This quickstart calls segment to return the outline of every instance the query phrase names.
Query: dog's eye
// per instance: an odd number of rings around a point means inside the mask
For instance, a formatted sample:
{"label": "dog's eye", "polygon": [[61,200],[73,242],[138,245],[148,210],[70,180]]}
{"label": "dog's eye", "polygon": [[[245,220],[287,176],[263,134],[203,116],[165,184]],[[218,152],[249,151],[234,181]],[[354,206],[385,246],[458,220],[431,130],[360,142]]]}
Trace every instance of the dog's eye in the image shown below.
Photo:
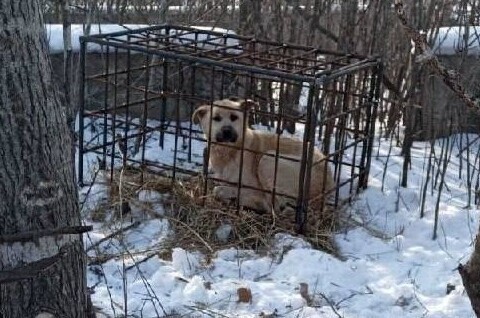
{"label": "dog's eye", "polygon": [[221,116],[217,115],[213,117],[213,120],[218,122],[222,120]]}
{"label": "dog's eye", "polygon": [[237,120],[238,119],[238,115],[234,114],[231,114],[230,117],[230,119],[232,122]]}

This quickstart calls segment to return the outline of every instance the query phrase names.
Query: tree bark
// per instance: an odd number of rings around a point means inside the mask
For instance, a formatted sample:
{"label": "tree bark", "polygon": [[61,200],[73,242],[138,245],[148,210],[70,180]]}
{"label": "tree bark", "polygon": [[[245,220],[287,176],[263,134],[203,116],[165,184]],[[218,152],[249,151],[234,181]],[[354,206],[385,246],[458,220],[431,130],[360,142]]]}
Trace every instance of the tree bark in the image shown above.
{"label": "tree bark", "polygon": [[261,22],[262,20],[262,2],[255,0],[240,0],[239,17],[239,24],[238,33],[242,35],[248,36],[252,36],[260,38],[265,34],[263,26]]}
{"label": "tree bark", "polygon": [[477,317],[480,317],[480,241],[480,234],[477,234],[474,250],[468,262],[464,265],[460,264],[458,268],[460,274],[462,278],[462,281],[466,291],[471,303],[473,309]]}
{"label": "tree bark", "polygon": [[[88,298],[86,290],[85,259],[81,234],[63,234],[76,232],[68,228],[80,226],[79,207],[70,147],[71,139],[67,126],[65,110],[60,104],[58,94],[52,82],[52,71],[48,57],[39,0],[0,0],[0,199],[0,317],[38,317],[41,313],[45,317],[87,317]],[[42,230],[42,234],[32,241],[21,239],[23,234]],[[17,233],[19,237],[18,242],[11,242]]]}

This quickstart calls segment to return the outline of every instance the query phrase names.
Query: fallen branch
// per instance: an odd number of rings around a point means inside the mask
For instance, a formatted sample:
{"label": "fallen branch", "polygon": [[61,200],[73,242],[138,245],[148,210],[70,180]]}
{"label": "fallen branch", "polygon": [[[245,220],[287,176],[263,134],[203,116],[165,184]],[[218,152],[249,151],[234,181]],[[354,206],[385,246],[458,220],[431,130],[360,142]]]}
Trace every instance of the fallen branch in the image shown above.
{"label": "fallen branch", "polygon": [[141,264],[158,255],[158,251],[155,251],[148,254],[147,255],[147,256],[142,259],[138,261],[135,261],[134,259],[134,264],[126,267],[126,269],[127,271],[134,268],[137,268],[139,264]]}
{"label": "fallen branch", "polygon": [[334,302],[330,300],[327,296],[322,293],[319,292],[318,295],[320,295],[326,302],[330,307],[334,313],[335,315],[336,313],[337,317],[342,318],[341,314],[338,311]]}
{"label": "fallen branch", "polygon": [[99,265],[103,264],[111,260],[120,256],[120,254],[103,254],[93,257],[88,257],[88,266]]}

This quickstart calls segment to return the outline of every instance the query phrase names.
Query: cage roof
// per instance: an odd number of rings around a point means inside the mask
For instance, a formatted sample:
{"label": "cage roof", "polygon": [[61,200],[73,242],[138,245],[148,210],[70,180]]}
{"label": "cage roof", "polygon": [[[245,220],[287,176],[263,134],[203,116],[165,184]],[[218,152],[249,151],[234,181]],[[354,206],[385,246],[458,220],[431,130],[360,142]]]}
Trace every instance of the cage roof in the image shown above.
{"label": "cage roof", "polygon": [[240,36],[228,30],[222,30],[206,27],[191,27],[167,25],[159,25],[103,34],[97,34],[79,38],[85,44],[85,48],[95,45],[102,47],[107,46],[130,52],[142,52],[157,55],[164,58],[177,59],[190,63],[200,63],[206,65],[240,71],[250,72],[292,80],[310,82],[326,81],[330,78],[378,65],[379,59],[375,57],[369,58],[353,54],[348,54],[316,48],[256,39],[252,37]]}

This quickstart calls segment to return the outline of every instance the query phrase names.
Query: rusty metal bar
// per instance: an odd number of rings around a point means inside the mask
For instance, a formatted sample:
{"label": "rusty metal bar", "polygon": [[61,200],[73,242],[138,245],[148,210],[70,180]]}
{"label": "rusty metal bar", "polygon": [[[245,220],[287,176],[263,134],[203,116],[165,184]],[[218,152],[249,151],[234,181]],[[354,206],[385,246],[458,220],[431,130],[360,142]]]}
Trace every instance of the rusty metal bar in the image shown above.
{"label": "rusty metal bar", "polygon": [[[104,108],[103,106],[104,112],[103,117],[104,127],[108,126],[107,125],[108,118],[107,117],[108,101],[109,101],[108,97],[109,93],[108,76],[107,76],[107,80],[105,81],[104,90]],[[104,148],[103,146],[102,162],[102,166],[106,169],[107,153],[107,132],[105,128],[103,131],[103,142]],[[109,74],[108,73],[109,71],[110,55],[110,47],[106,47],[105,68],[105,73]]]}
{"label": "rusty metal bar", "polygon": [[[192,141],[199,140],[205,142],[203,191],[206,196],[209,181],[228,183],[236,187],[238,199],[246,188],[266,193],[275,208],[277,196],[286,196],[277,187],[277,177],[281,159],[300,163],[299,193],[290,198],[296,200],[296,213],[297,231],[305,230],[310,194],[311,170],[319,164],[324,164],[325,174],[328,165],[334,165],[335,188],[323,190],[335,194],[334,206],[344,201],[339,194],[340,187],[347,186],[350,197],[367,184],[377,108],[379,101],[382,69],[378,59],[327,51],[310,47],[292,45],[185,27],[165,25],[138,30],[131,30],[82,38],[84,45],[82,72],[83,98],[87,96],[86,83],[98,83],[104,100],[99,99],[101,106],[91,111],[80,108],[79,180],[83,181],[83,155],[88,152],[101,154],[104,161],[109,154],[111,174],[121,153],[115,151],[116,143],[128,144],[129,139],[141,138],[141,159],[122,156],[124,163],[167,174],[172,181],[185,174],[197,176],[200,172],[194,168],[185,168],[180,164],[183,160],[200,165],[192,155]],[[208,163],[211,151],[218,143],[211,136],[211,119],[208,125],[208,140],[198,137],[201,132],[191,121],[184,126],[180,119],[180,106],[186,105],[191,119],[196,103],[209,104],[212,111],[215,99],[222,99],[231,93],[265,102],[266,109],[256,110],[256,116],[263,116],[276,125],[276,149],[267,154],[245,149],[245,137],[240,146],[221,145],[237,149],[240,154],[238,182],[229,182],[215,178],[208,173]],[[273,188],[269,191],[242,185],[243,160],[246,152],[274,158]],[[304,125],[303,149],[296,159],[281,153],[280,146],[284,120]],[[160,129],[160,146],[165,149],[165,138],[174,138],[173,163],[153,162],[146,157],[147,138]],[[102,74],[85,74],[86,41],[106,46],[106,62]],[[306,84],[309,88],[306,113],[296,115],[285,112],[285,90],[292,85],[302,91]],[[85,118],[91,118],[91,125],[103,126],[103,137],[85,143]],[[160,127],[147,121],[150,107],[155,100],[160,100]],[[317,132],[327,158],[320,160],[313,158]],[[138,105],[143,106],[143,120],[134,123],[130,110]],[[158,67],[163,76],[151,84],[150,72]],[[202,85],[196,83],[204,77],[211,80],[210,86],[206,85],[202,93],[197,92]],[[133,53],[145,54],[145,65],[138,65]],[[127,53],[126,67],[120,70],[119,55]],[[115,54],[114,71],[111,70],[112,50]],[[244,128],[248,123],[247,112],[244,108]],[[183,138],[184,148],[180,149],[179,138]],[[228,86],[230,80],[236,84],[236,89]],[[134,82],[146,81],[144,87]],[[321,210],[330,202],[322,202]],[[118,115],[122,110],[126,110],[126,115]],[[173,110],[167,118],[166,110]],[[117,130],[124,133],[117,138]],[[160,62],[152,64],[156,57]],[[236,207],[240,210],[240,199]],[[146,75],[138,74],[146,70]]]}
{"label": "rusty metal bar", "polygon": [[[142,160],[141,166],[142,168],[145,166],[145,150],[147,137],[146,134],[147,123],[148,113],[148,97],[150,82],[150,71],[151,73],[150,64],[150,55],[146,55],[145,61],[146,67],[147,65],[145,76],[146,76],[145,80],[145,84],[144,95],[143,97],[144,101],[142,113],[142,118],[140,130],[141,134],[140,139],[141,137],[141,162]],[[144,174],[143,169],[141,170],[141,181],[143,184]]]}
{"label": "rusty metal bar", "polygon": [[85,83],[86,73],[86,43],[85,39],[80,39],[80,73],[79,106],[79,148],[78,153],[79,158],[78,163],[78,182],[80,186],[84,186],[84,166],[84,131],[85,127],[84,122],[85,98],[85,89],[86,81]]}
{"label": "rusty metal bar", "polygon": [[[112,127],[111,126],[112,137],[111,150],[110,173],[110,180],[113,180],[114,172],[114,166],[116,142],[116,126],[117,106],[117,102],[118,104],[117,97],[117,85],[115,85],[114,88],[113,112]],[[118,80],[117,69],[118,71],[118,48],[115,48],[114,55],[114,83],[116,84]],[[108,127],[104,127],[105,130]]]}
{"label": "rusty metal bar", "polygon": [[[171,52],[162,50],[158,50],[140,47],[136,47],[132,48],[130,45],[123,43],[117,43],[95,38],[91,38],[90,41],[101,45],[108,45],[123,49],[157,55],[169,59],[179,59],[190,62],[197,62],[206,65],[214,66],[228,69],[261,74],[277,78],[283,78],[296,81],[309,82],[316,82],[326,80],[329,78],[330,71],[325,71],[322,78],[320,74],[313,76],[301,75],[289,73],[283,70],[265,69],[260,67],[228,62],[222,62],[206,57],[202,57],[190,56],[186,54],[180,54],[176,52]],[[349,72],[345,68],[344,72]]]}

